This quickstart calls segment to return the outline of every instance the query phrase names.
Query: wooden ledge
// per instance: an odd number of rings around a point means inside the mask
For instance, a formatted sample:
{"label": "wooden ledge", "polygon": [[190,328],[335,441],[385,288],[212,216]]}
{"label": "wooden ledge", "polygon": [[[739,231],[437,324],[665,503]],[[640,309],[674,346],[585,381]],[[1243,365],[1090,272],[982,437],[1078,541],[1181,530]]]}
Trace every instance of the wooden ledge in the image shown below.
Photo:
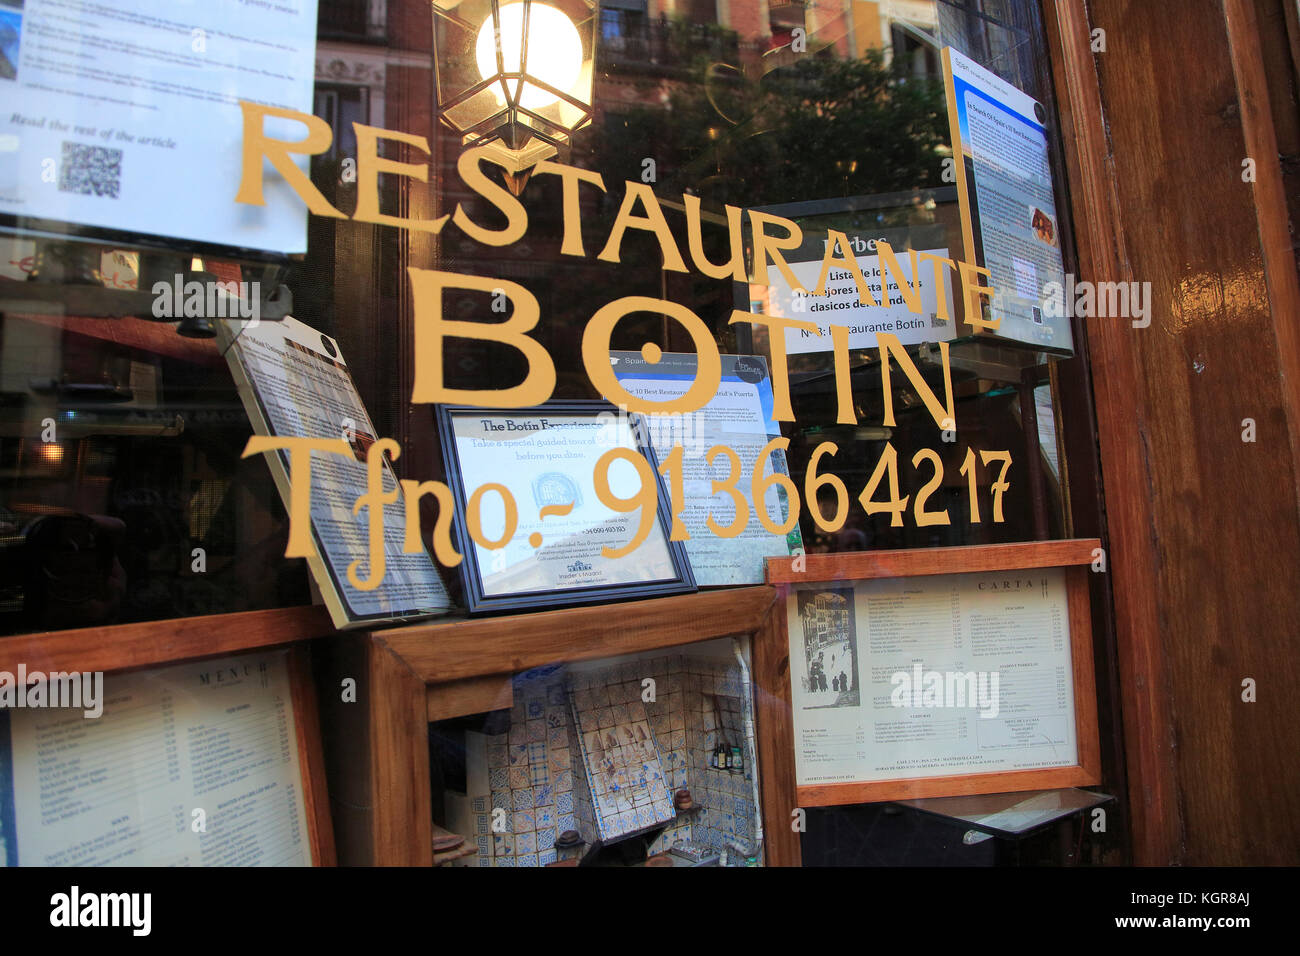
{"label": "wooden ledge", "polygon": [[322,606],[297,607],[233,613],[0,637],[0,671],[16,672],[20,662],[29,671],[120,671],[291,643],[335,633],[326,609]]}
{"label": "wooden ledge", "polygon": [[436,620],[430,623],[369,632],[427,685],[498,674],[511,674],[548,664],[607,657],[741,634],[752,634],[762,627],[776,599],[776,589],[764,586],[709,591],[623,603],[536,612],[489,618]]}

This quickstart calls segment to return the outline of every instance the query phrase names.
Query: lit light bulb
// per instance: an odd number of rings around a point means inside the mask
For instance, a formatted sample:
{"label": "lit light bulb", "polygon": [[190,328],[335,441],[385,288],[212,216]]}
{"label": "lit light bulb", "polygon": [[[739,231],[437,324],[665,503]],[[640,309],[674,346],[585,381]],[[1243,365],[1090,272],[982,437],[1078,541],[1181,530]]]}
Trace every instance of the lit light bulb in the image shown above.
{"label": "lit light bulb", "polygon": [[[582,69],[582,43],[577,29],[564,13],[544,3],[532,2],[530,6],[527,59],[527,73],[566,93],[572,91]],[[523,30],[524,3],[513,3],[499,8],[502,56],[505,73],[519,73]],[[485,78],[497,73],[496,50],[493,33],[493,20],[489,16],[480,28],[476,43],[476,62],[481,76]],[[519,105],[531,110],[538,110],[556,102],[558,97],[530,83],[525,83]]]}

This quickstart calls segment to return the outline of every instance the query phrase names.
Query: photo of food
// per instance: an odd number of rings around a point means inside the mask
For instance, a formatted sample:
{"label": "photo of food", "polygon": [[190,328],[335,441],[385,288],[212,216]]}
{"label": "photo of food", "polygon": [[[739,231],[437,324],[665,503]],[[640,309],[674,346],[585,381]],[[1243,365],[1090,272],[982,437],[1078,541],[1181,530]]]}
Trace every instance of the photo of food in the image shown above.
{"label": "photo of food", "polygon": [[1039,240],[1051,246],[1057,246],[1055,219],[1037,207],[1032,207],[1031,227]]}

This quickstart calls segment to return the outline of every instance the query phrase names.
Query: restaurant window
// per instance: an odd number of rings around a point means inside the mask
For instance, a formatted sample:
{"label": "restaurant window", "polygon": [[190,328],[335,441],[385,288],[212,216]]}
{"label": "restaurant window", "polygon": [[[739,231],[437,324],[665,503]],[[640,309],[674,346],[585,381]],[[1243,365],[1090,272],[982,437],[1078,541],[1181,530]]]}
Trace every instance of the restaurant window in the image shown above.
{"label": "restaurant window", "polygon": [[[593,5],[595,48],[573,47],[591,61],[549,74],[590,90],[584,112],[540,85],[520,94],[524,110],[496,129],[493,85],[451,105],[450,83],[463,74],[471,87],[500,64],[490,28],[454,49],[449,38],[470,21],[438,16],[426,0],[320,0],[316,27],[293,61],[263,56],[264,83],[242,78],[237,99],[274,103],[293,98],[331,133],[307,165],[314,210],[264,162],[265,181],[278,187],[271,207],[237,202],[239,155],[202,165],[198,127],[104,130],[86,98],[50,157],[25,154],[21,171],[0,156],[0,196],[59,195],[33,217],[16,201],[4,205],[0,290],[0,633],[13,634],[305,605],[320,598],[305,560],[285,558],[290,514],[262,456],[242,457],[251,427],[211,309],[168,299],[191,282],[239,284],[265,324],[291,315],[340,351],[377,434],[399,441],[398,479],[447,479],[435,407],[411,400],[419,361],[414,273],[483,277],[489,284],[441,291],[442,317],[487,324],[505,320],[501,288],[523,288],[537,303],[538,321],[529,334],[555,363],[554,400],[601,399],[583,357],[584,331],[600,307],[626,296],[689,308],[722,356],[757,356],[770,378],[783,368],[793,415],[773,425],[798,497],[788,555],[983,545],[1072,536],[1061,425],[1065,424],[1055,366],[1080,346],[1040,313],[1000,335],[974,331],[954,266],[947,286],[925,284],[925,308],[908,318],[899,286],[883,281],[900,353],[887,357],[868,327],[834,348],[828,334],[773,342],[766,319],[826,316],[773,263],[768,284],[756,279],[756,214],[798,224],[803,243],[781,248],[803,281],[814,282],[834,231],[857,257],[916,252],[966,260],[957,179],[967,171],[952,141],[941,51],[952,48],[1035,100],[1048,131],[1055,212],[1020,209],[1071,267],[1073,251],[1043,25],[1034,0],[910,0],[891,3],[613,0]],[[492,393],[524,382],[531,366],[521,350],[483,338],[445,338],[438,360],[444,387]],[[668,306],[638,308],[614,326],[608,347],[619,353],[694,354],[697,344]],[[434,737],[436,753],[499,745],[515,725],[488,712]],[[137,171],[154,157],[134,141],[149,138],[152,150],[182,150],[202,173],[171,178],[162,196]],[[236,210],[229,235],[215,235],[185,203],[199,194]],[[518,197],[528,228],[505,245],[482,240],[512,227],[493,191]],[[241,246],[239,226],[267,216],[289,224],[272,242]],[[474,145],[492,149],[480,183],[466,183],[460,157]],[[235,142],[247,132],[231,93],[212,89]],[[846,518],[830,531],[825,520],[840,507],[832,482],[809,483],[812,469],[849,490]],[[529,699],[557,700],[587,685],[571,682],[512,700],[514,718]],[[1032,263],[1001,279],[1038,295]],[[369,130],[382,129],[370,180],[361,161]],[[656,203],[627,214],[624,197],[644,186]],[[269,137],[301,138],[303,126],[268,120]],[[729,262],[738,245],[743,265],[718,277],[697,266]],[[470,799],[461,768],[448,773],[447,791]],[[440,570],[449,591],[463,602],[458,570]],[[490,4],[465,2],[451,17],[481,16]],[[15,48],[2,34],[3,72],[14,72]],[[154,85],[149,93],[165,103],[187,92]],[[581,184],[555,175],[555,163],[584,172]],[[198,34],[176,55],[197,64]],[[527,48],[536,68],[557,48]],[[162,204],[177,210],[172,221],[145,211]],[[949,400],[949,428],[934,409]],[[426,500],[425,540],[436,512]],[[664,665],[690,675],[686,658]],[[835,302],[853,298],[841,281]]]}

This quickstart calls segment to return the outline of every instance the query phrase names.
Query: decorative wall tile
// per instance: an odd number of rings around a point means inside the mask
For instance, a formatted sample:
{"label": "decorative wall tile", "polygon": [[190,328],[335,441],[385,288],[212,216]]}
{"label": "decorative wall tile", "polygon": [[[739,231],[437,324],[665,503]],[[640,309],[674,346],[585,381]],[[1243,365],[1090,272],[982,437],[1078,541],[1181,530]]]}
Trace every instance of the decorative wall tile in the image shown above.
{"label": "decorative wall tile", "polygon": [[571,766],[571,757],[569,749],[567,748],[552,748],[548,750],[548,762],[552,773],[556,773],[569,770]]}

